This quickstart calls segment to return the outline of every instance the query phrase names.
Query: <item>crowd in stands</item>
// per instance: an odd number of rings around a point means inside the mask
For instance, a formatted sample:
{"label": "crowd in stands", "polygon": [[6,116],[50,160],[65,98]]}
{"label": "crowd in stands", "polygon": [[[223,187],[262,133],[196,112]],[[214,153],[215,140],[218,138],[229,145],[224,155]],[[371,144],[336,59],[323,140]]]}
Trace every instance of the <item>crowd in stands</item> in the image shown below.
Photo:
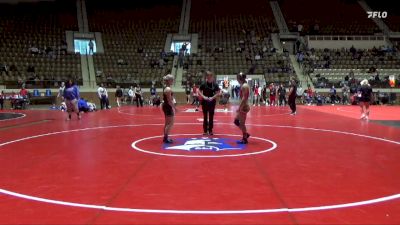
{"label": "crowd in stands", "polygon": [[59,84],[61,80],[66,80],[67,77],[73,76],[78,79],[81,77],[79,55],[67,54],[67,46],[65,40],[65,30],[77,30],[76,11],[75,4],[66,2],[40,2],[38,3],[21,3],[13,5],[7,4],[0,4],[0,25],[1,29],[0,36],[1,40],[0,45],[0,83],[6,84],[10,87],[17,87],[24,83],[28,86],[51,87]]}
{"label": "crowd in stands", "polygon": [[104,54],[94,54],[94,65],[97,72],[97,83],[103,83],[107,86],[127,86],[133,83],[139,83],[145,85],[150,85],[155,80],[160,86],[162,75],[172,68],[173,60],[173,55],[163,51],[167,33],[178,33],[181,2],[176,1],[160,2],[156,5],[148,5],[143,1],[116,1],[119,3],[112,6],[107,5],[103,6],[96,1],[88,1],[87,5],[89,26],[94,31],[101,32],[104,48]]}
{"label": "crowd in stands", "polygon": [[306,73],[310,75],[316,87],[321,88],[331,87],[333,85],[338,85],[343,86],[343,83],[346,83],[350,86],[364,79],[370,80],[370,84],[376,87],[388,87],[389,83],[389,76],[392,75],[398,76],[400,69],[400,60],[399,49],[396,47],[392,47],[380,46],[379,48],[365,49],[357,49],[353,47],[346,49],[338,49],[334,50],[326,49],[311,49],[303,51],[299,51],[296,56],[298,61],[303,67]]}

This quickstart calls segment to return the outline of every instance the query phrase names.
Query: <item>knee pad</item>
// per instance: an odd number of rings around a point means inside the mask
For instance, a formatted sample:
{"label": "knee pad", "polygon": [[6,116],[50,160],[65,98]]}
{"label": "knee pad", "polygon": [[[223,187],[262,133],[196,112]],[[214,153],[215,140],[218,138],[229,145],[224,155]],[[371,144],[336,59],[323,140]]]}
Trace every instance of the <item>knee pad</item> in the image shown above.
{"label": "knee pad", "polygon": [[240,126],[240,122],[239,119],[235,119],[234,122],[234,123],[236,126]]}

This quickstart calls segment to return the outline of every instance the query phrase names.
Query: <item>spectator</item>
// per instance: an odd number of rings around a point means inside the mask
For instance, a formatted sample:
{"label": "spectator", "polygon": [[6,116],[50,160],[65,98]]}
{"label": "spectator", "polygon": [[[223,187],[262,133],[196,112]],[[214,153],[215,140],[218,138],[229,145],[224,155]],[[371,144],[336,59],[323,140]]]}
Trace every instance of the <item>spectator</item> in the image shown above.
{"label": "spectator", "polygon": [[45,51],[44,49],[46,55],[51,55],[53,52],[53,48],[49,46],[45,47]]}
{"label": "spectator", "polygon": [[257,106],[255,105],[259,106],[260,104],[260,91],[258,85],[259,84],[255,84],[253,88],[253,106]]}
{"label": "spectator", "polygon": [[152,100],[152,105],[158,107],[161,105],[161,99],[159,95],[156,95]]}
{"label": "spectator", "polygon": [[164,59],[162,58],[160,58],[159,61],[159,68],[163,68],[165,63]]}
{"label": "spectator", "polygon": [[161,59],[165,59],[167,56],[166,52],[162,49],[161,49],[160,53],[160,57]]}
{"label": "spectator", "polygon": [[279,102],[278,101],[279,106],[285,106],[287,104],[286,97],[286,90],[284,86],[282,85],[284,84],[280,84],[279,89],[278,87]]}
{"label": "spectator", "polygon": [[132,105],[133,103],[133,102],[135,99],[135,95],[134,91],[133,86],[131,86],[128,92],[128,95],[131,102]]}
{"label": "spectator", "polygon": [[64,40],[61,42],[60,53],[63,53],[64,55],[67,54],[67,44]]}
{"label": "spectator", "polygon": [[266,106],[270,105],[267,103],[269,102],[267,96],[267,87],[264,83],[262,90],[261,88],[261,100],[265,103],[265,107]]}
{"label": "spectator", "polygon": [[92,40],[90,40],[88,45],[89,47],[89,54],[93,54],[94,52],[94,44]]}
{"label": "spectator", "polygon": [[336,100],[336,89],[333,85],[332,88],[330,90],[330,94],[331,104],[334,105]]}
{"label": "spectator", "polygon": [[28,65],[27,71],[28,75],[33,76],[35,76],[35,66],[31,65]]}
{"label": "spectator", "polygon": [[349,88],[345,83],[344,86],[342,88],[342,102],[343,106],[345,104],[349,104]]}
{"label": "spectator", "polygon": [[61,86],[59,87],[59,91],[57,95],[57,98],[61,98],[61,101],[64,101],[64,96],[65,82],[61,82]]}
{"label": "spectator", "polygon": [[191,88],[189,83],[188,81],[185,87],[186,100],[187,104],[190,104],[190,98]]}
{"label": "spectator", "polygon": [[119,60],[118,58],[117,64],[120,65],[128,65],[128,64],[124,59],[120,58]]}
{"label": "spectator", "polygon": [[357,51],[354,47],[355,46],[351,46],[350,50],[348,50],[352,53],[353,57],[354,57]]}
{"label": "spectator", "polygon": [[296,47],[296,51],[299,52],[300,51],[300,47],[301,43],[299,39],[297,39],[295,43]]}
{"label": "spectator", "polygon": [[298,24],[297,27],[297,33],[298,31],[301,35],[303,30],[303,25],[302,24]]}
{"label": "spectator", "polygon": [[137,107],[139,107],[140,104],[140,107],[143,107],[143,95],[140,85],[137,85],[135,88],[135,95],[137,103]]}
{"label": "spectator", "polygon": [[0,72],[5,72],[8,76],[8,67],[6,63],[3,63],[0,67]]}
{"label": "spectator", "polygon": [[150,100],[152,105],[154,106],[154,99],[156,96],[156,89],[154,85],[154,83],[153,83],[150,89],[150,96],[151,94]]}
{"label": "spectator", "polygon": [[195,111],[198,111],[199,105],[200,104],[198,96],[198,89],[196,85],[197,84],[193,84],[192,89],[192,96],[193,100],[191,105],[196,105],[196,107]]}
{"label": "spectator", "polygon": [[16,66],[14,65],[16,64],[11,64],[10,69],[10,71],[15,72],[19,71],[18,70]]}
{"label": "spectator", "polygon": [[33,55],[38,55],[40,52],[38,48],[34,46],[32,46],[29,48],[29,52]]}
{"label": "spectator", "polygon": [[27,89],[25,88],[25,84],[23,84],[21,90],[20,91],[20,95],[23,99],[27,99],[28,98],[28,94],[29,94]]}
{"label": "spectator", "polygon": [[276,88],[274,83],[271,83],[269,88],[270,92],[270,106],[276,106]]}
{"label": "spectator", "polygon": [[4,91],[1,91],[0,96],[0,110],[3,110],[4,108],[4,103],[5,95]]}

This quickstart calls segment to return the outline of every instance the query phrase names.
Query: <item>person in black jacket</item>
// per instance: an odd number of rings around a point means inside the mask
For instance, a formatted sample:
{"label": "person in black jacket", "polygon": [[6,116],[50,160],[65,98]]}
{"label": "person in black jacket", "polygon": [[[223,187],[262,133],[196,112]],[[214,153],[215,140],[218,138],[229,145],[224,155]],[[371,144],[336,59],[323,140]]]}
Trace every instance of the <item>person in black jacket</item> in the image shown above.
{"label": "person in black jacket", "polygon": [[207,70],[206,75],[206,81],[202,84],[201,85],[199,89],[199,96],[200,96],[202,100],[201,102],[203,114],[203,135],[213,135],[213,129],[214,115],[216,103],[216,99],[217,97],[220,93],[220,89],[217,83],[215,82],[213,73]]}
{"label": "person in black jacket", "polygon": [[290,82],[290,88],[288,100],[288,105],[289,105],[291,110],[291,114],[289,115],[296,115],[296,106],[297,88],[297,82],[293,79],[291,79]]}
{"label": "person in black jacket", "polygon": [[122,90],[119,85],[118,87],[117,85],[116,89],[115,96],[118,108],[119,107],[120,107],[123,95],[123,91]]}

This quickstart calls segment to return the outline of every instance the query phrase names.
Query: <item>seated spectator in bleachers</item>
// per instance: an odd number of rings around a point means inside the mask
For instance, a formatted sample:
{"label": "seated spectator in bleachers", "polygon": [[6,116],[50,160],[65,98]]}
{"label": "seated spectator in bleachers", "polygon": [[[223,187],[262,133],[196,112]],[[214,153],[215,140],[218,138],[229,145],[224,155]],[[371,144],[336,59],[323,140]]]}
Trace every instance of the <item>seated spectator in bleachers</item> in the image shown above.
{"label": "seated spectator in bleachers", "polygon": [[5,62],[1,64],[0,67],[0,72],[5,72],[8,76],[8,73],[9,69],[6,63]]}
{"label": "seated spectator in bleachers", "polygon": [[106,78],[107,82],[107,86],[112,86],[115,82],[113,77],[110,73]]}
{"label": "seated spectator in bleachers", "polygon": [[46,54],[47,55],[51,54],[52,52],[53,54],[53,48],[49,46],[45,46],[44,51]]}
{"label": "seated spectator in bleachers", "polygon": [[61,53],[65,55],[67,54],[67,44],[64,40],[61,42],[60,51],[60,55]]}
{"label": "seated spectator in bleachers", "polygon": [[34,46],[33,46],[29,48],[29,52],[34,55],[36,55],[40,54],[40,52],[38,48]]}
{"label": "seated spectator in bleachers", "polygon": [[27,70],[28,75],[33,76],[31,75],[35,75],[35,66],[31,65],[28,65]]}
{"label": "seated spectator in bleachers", "polygon": [[117,60],[117,64],[120,65],[128,65],[128,64],[125,60],[120,58],[120,59]]}
{"label": "seated spectator in bleachers", "polygon": [[159,65],[158,63],[159,68],[164,68],[164,66],[165,62],[163,58],[160,58],[159,61]]}
{"label": "seated spectator in bleachers", "polygon": [[18,70],[16,66],[14,65],[16,64],[11,64],[9,70],[12,72],[18,72]]}

